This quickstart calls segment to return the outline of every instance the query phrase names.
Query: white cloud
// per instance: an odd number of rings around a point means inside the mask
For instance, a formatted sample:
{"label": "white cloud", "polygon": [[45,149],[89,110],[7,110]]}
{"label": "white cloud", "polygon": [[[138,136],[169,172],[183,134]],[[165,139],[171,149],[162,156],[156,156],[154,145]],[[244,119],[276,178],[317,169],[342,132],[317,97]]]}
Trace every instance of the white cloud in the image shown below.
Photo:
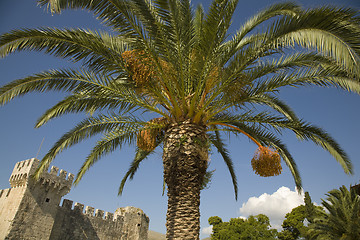
{"label": "white cloud", "polygon": [[296,191],[292,191],[288,188],[283,186],[278,189],[277,191],[270,195],[265,193],[258,197],[253,197],[249,198],[247,202],[242,204],[242,206],[240,209],[240,213],[243,217],[247,217],[250,215],[264,214],[268,216],[270,220],[272,228],[280,229],[282,223],[285,218],[286,213],[290,212],[294,208],[304,203],[304,194],[299,195]]}
{"label": "white cloud", "polygon": [[213,226],[211,224],[211,226],[203,228],[202,231],[202,233],[208,235],[212,234],[212,230]]}

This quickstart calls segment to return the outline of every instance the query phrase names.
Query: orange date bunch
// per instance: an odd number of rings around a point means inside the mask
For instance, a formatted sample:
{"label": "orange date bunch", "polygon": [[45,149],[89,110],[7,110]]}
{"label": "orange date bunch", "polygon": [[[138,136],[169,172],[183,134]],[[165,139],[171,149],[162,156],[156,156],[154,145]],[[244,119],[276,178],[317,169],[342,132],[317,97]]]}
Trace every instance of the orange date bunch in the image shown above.
{"label": "orange date bunch", "polygon": [[138,135],[137,136],[137,146],[141,149],[145,151],[152,151],[155,149],[156,145],[156,138],[157,132],[152,129],[146,129],[141,131],[140,131]]}
{"label": "orange date bunch", "polygon": [[131,78],[134,82],[136,86],[137,87],[141,87],[145,85],[150,82],[150,81],[153,76],[153,66],[152,62],[149,58],[145,57],[145,55],[143,51],[139,51],[131,50],[130,51],[126,51],[122,53],[122,56],[125,61],[125,66],[129,71],[131,74]]}
{"label": "orange date bunch", "polygon": [[[150,127],[140,131],[137,136],[137,146],[141,149],[145,151],[152,151],[156,148],[157,144],[157,137],[160,131],[160,128],[156,128],[152,127],[151,129]],[[149,125],[154,124],[163,124],[165,120],[164,118],[156,118],[149,121]]]}
{"label": "orange date bunch", "polygon": [[281,160],[279,153],[275,150],[272,149],[268,147],[260,146],[256,151],[253,158],[252,157],[251,163],[252,167],[256,174],[257,174],[263,177],[277,176],[277,175],[281,174],[282,171]]}
{"label": "orange date bunch", "polygon": [[[144,51],[133,50],[129,50],[122,53],[122,56],[125,62],[125,66],[130,74],[131,78],[130,80],[134,82],[136,87],[140,92],[146,88],[150,84],[154,84],[158,81],[155,80],[159,78],[158,73],[155,61],[147,55]],[[172,72],[171,68],[167,62],[159,58],[159,63],[163,71],[168,74]]]}

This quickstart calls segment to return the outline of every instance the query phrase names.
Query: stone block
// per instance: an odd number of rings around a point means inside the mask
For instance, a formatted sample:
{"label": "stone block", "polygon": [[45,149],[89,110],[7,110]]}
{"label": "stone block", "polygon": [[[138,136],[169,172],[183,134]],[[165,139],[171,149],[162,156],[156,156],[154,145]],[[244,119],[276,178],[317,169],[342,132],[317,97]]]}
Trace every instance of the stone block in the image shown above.
{"label": "stone block", "polygon": [[78,212],[83,213],[84,205],[85,204],[78,203],[76,202],[74,206],[74,211]]}
{"label": "stone block", "polygon": [[114,220],[114,214],[109,212],[105,212],[105,219],[108,220]]}
{"label": "stone block", "polygon": [[95,213],[95,217],[102,218],[103,218],[104,214],[104,211],[99,209],[96,209]]}
{"label": "stone block", "polygon": [[61,169],[60,172],[59,178],[60,177],[62,179],[66,179],[67,172],[65,170]]}
{"label": "stone block", "polygon": [[70,173],[68,175],[68,181],[72,183],[74,179],[74,174]]}
{"label": "stone block", "polygon": [[67,209],[72,209],[73,201],[66,199],[64,199],[62,204],[62,208],[63,207]]}
{"label": "stone block", "polygon": [[50,172],[51,175],[57,175],[59,170],[59,168],[55,166],[52,166]]}
{"label": "stone block", "polygon": [[85,209],[85,214],[89,216],[94,216],[94,208],[89,206],[86,206]]}

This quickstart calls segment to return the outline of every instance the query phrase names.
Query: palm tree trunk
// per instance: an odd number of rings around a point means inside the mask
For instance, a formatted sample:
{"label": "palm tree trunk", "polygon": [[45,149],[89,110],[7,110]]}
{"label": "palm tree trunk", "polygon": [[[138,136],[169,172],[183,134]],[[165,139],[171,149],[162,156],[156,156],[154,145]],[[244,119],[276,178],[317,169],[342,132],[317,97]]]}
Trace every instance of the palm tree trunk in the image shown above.
{"label": "palm tree trunk", "polygon": [[200,190],[207,167],[208,163],[208,153],[206,129],[204,126],[193,124],[189,121],[178,124],[173,124],[166,131],[165,136],[163,157],[164,171],[164,178],[168,188],[168,205],[166,226],[167,228],[166,239],[179,239],[183,240],[190,239],[199,239],[200,223]]}

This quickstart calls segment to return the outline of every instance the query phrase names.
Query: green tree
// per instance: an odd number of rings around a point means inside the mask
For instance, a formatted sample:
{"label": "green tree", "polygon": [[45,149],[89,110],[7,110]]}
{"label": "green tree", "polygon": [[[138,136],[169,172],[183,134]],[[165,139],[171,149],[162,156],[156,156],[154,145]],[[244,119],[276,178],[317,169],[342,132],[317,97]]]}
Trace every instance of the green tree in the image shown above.
{"label": "green tree", "polygon": [[270,222],[268,217],[264,214],[260,214],[256,216],[251,216],[247,219],[237,218],[233,218],[228,222],[222,222],[221,218],[216,216],[214,217],[210,217],[208,221],[213,227],[213,233],[211,236],[211,240],[243,240],[248,239],[261,240],[265,240],[276,239],[277,231],[276,229],[270,229]]}
{"label": "green tree", "polygon": [[222,137],[222,133],[243,134],[260,147],[251,162],[255,173],[265,177],[281,174],[280,159],[284,161],[293,175],[297,188],[301,189],[301,180],[294,159],[276,134],[286,129],[292,130],[299,139],[312,141],[332,154],[347,173],[352,173],[352,165],[345,152],[324,130],[298,118],[288,105],[279,99],[277,92],[285,86],[332,86],[360,94],[359,73],[360,21],[355,10],[326,7],[305,10],[293,3],[282,3],[273,5],[261,11],[249,20],[230,38],[228,31],[238,0],[216,0],[211,3],[207,14],[200,5],[193,11],[189,0],[38,0],[41,6],[47,5],[52,12],[58,13],[66,9],[85,9],[92,12],[104,24],[110,28],[110,32],[73,29],[44,28],[15,30],[0,37],[0,56],[4,57],[14,52],[23,50],[40,51],[81,64],[81,69],[63,69],[46,71],[8,83],[0,89],[0,105],[4,104],[17,97],[32,92],[63,91],[69,94],[62,100],[44,113],[35,125],[40,127],[52,119],[66,114],[84,112],[90,115],[59,139],[43,158],[35,177],[40,175],[60,152],[82,141],[98,134],[103,135],[85,160],[74,181],[76,185],[88,169],[103,156],[128,144],[137,144],[135,156],[118,189],[121,195],[126,179],[133,178],[141,162],[159,146],[163,149],[164,180],[167,187],[168,204],[167,219],[167,239],[199,239],[199,216],[200,192],[208,166],[208,152],[210,147],[215,147],[223,157],[232,179],[236,197],[238,192],[235,172],[232,161]]}
{"label": "green tree", "polygon": [[286,214],[285,219],[282,225],[283,230],[278,234],[278,238],[282,240],[293,240],[297,239],[302,238],[308,239],[307,231],[308,231],[307,223],[312,223],[313,219],[319,216],[319,212],[323,211],[323,208],[319,206],[316,206],[312,203],[311,198],[308,192],[305,192],[305,196],[304,199],[305,205],[301,205],[295,208],[293,208],[291,212]]}
{"label": "green tree", "polygon": [[301,205],[291,210],[291,212],[286,214],[285,219],[282,225],[283,231],[280,232],[278,236],[280,240],[293,240],[297,239],[301,236],[303,236],[303,233],[306,232],[306,226],[304,226],[304,221],[306,217],[306,213],[305,206]]}
{"label": "green tree", "polygon": [[345,240],[356,240],[360,239],[360,197],[353,189],[349,191],[345,186],[339,188],[328,192],[326,200],[322,200],[322,204],[327,211],[319,211],[320,216],[314,219],[313,223],[309,225],[309,230],[308,232],[312,239]]}
{"label": "green tree", "polygon": [[[314,216],[315,218],[317,213],[316,209],[317,207],[313,204],[310,196],[308,192],[305,192],[304,203],[305,201],[305,212],[306,218],[309,223],[312,223],[314,218]],[[322,208],[318,209],[321,210]]]}

